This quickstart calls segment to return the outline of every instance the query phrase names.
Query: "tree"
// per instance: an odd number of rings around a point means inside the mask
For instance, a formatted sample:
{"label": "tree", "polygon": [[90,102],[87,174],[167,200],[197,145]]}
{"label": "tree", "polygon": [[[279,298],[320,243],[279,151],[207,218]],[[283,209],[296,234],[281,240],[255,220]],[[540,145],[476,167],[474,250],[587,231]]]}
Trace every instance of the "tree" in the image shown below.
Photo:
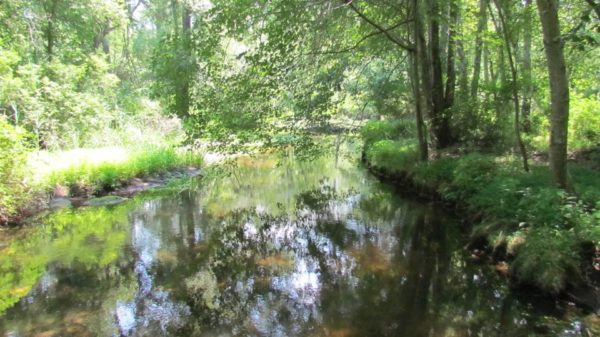
{"label": "tree", "polygon": [[569,86],[565,59],[563,49],[563,41],[561,37],[560,26],[558,14],[558,0],[537,0],[538,11],[542,26],[544,46],[550,83],[551,105],[549,154],[550,156],[550,167],[554,181],[560,188],[567,188],[567,152],[568,130],[569,106]]}
{"label": "tree", "polygon": [[515,133],[518,149],[520,153],[523,164],[524,171],[529,171],[527,152],[521,134],[520,111],[519,94],[517,84],[517,72],[513,50],[511,46],[511,39],[509,34],[503,9],[499,4],[499,0],[493,0],[497,8],[502,30],[504,37],[504,42],[506,49],[512,78],[511,87],[512,95],[514,106],[514,123]]}

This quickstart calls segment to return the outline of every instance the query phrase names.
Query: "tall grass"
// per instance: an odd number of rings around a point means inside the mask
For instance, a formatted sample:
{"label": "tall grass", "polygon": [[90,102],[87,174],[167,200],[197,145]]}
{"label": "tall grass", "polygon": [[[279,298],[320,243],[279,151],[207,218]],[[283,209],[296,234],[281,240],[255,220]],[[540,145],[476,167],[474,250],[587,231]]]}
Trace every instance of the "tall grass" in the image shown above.
{"label": "tall grass", "polygon": [[110,191],[122,185],[132,178],[161,174],[177,168],[188,166],[198,166],[202,164],[202,157],[195,153],[179,151],[173,148],[142,149],[131,153],[126,159],[116,162],[85,162],[60,170],[53,172],[48,176],[43,184],[50,187],[59,186],[68,187],[70,195],[79,194],[97,194],[104,191]]}

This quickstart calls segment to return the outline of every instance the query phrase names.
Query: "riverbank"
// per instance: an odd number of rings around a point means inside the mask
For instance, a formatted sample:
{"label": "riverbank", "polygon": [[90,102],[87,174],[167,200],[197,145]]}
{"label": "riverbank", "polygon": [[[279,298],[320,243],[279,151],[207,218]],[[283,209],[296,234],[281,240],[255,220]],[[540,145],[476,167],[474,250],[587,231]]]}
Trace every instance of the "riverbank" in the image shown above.
{"label": "riverbank", "polygon": [[[97,149],[80,149],[55,153],[39,152],[31,155],[24,170],[26,174],[19,184],[21,188],[13,189],[12,194],[2,196],[15,204],[11,209],[0,209],[0,225],[16,225],[33,215],[50,208],[59,208],[72,205],[79,206],[97,203],[114,203],[123,198],[145,190],[163,185],[173,179],[198,175],[203,158],[198,154],[180,150],[172,147],[131,149],[113,147]],[[4,183],[1,187],[9,191],[11,186]]]}
{"label": "riverbank", "polygon": [[471,240],[467,247],[476,258],[491,261],[499,272],[506,274],[515,285],[532,286],[547,294],[555,296],[564,295],[593,311],[600,311],[600,213],[598,206],[600,191],[600,178],[596,171],[575,165],[570,168],[575,193],[567,193],[552,186],[548,168],[542,165],[533,165],[530,173],[523,172],[516,161],[508,157],[498,157],[480,154],[468,154],[459,156],[443,155],[438,159],[423,163],[418,161],[416,146],[412,140],[396,141],[384,140],[366,142],[363,159],[373,173],[420,197],[438,201],[454,209],[471,227]]}

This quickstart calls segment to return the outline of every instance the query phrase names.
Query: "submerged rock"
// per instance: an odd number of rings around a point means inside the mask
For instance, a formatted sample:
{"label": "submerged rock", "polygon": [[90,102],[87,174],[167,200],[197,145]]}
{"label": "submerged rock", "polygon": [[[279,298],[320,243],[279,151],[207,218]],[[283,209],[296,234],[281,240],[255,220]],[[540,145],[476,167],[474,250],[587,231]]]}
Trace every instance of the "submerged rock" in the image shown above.
{"label": "submerged rock", "polygon": [[59,209],[69,207],[73,206],[72,205],[71,201],[67,198],[59,197],[61,198],[55,198],[51,200],[50,201],[48,207],[51,209]]}
{"label": "submerged rock", "polygon": [[103,206],[107,206],[119,204],[127,200],[127,198],[125,198],[118,196],[114,196],[109,196],[101,197],[97,198],[93,198],[83,203],[83,206],[90,206],[94,207]]}

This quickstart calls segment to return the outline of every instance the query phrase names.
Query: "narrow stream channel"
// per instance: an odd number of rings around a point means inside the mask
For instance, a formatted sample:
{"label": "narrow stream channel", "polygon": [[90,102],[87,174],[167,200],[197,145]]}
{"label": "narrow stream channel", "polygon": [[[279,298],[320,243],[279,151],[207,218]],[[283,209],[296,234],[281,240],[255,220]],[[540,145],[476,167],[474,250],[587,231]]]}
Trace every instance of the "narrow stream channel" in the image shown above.
{"label": "narrow stream channel", "polygon": [[573,308],[564,308],[554,302],[514,295],[492,266],[474,261],[462,247],[465,240],[458,221],[436,207],[400,198],[393,189],[372,177],[352,159],[337,161],[327,156],[307,162],[241,158],[232,174],[201,178],[185,186],[146,193],[117,206],[58,211],[40,219],[36,226],[0,235],[0,336],[12,337],[93,336],[330,336],[334,337],[403,336],[586,336]]}

